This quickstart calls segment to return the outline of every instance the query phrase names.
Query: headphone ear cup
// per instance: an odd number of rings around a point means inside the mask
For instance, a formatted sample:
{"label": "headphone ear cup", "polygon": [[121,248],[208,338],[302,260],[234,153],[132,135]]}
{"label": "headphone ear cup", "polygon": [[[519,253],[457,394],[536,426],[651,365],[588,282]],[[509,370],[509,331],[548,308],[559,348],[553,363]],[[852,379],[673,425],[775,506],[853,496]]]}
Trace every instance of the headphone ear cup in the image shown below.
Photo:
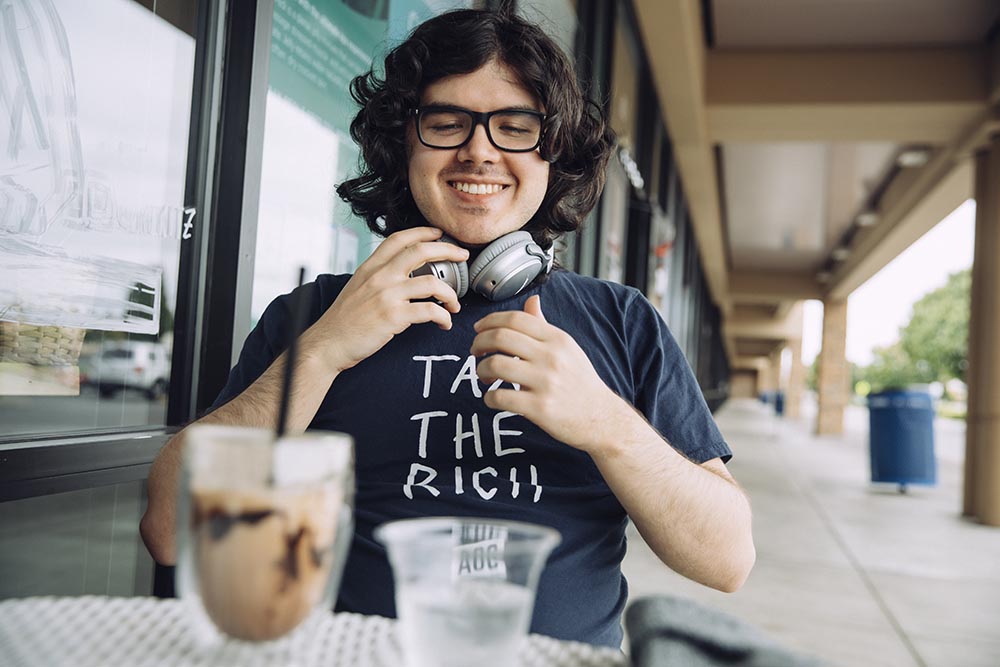
{"label": "headphone ear cup", "polygon": [[487,266],[507,250],[521,243],[532,240],[530,236],[527,232],[515,232],[505,235],[495,240],[482,250],[469,267],[469,278],[474,283]]}
{"label": "headphone ear cup", "polygon": [[[464,262],[443,262],[440,264],[448,264],[448,269],[445,276],[440,275],[438,276],[454,288],[459,298],[464,297],[468,290],[470,284],[468,263]],[[461,245],[447,234],[443,234],[438,242],[444,242],[459,246]]]}
{"label": "headphone ear cup", "polygon": [[463,297],[467,293],[470,283],[468,263],[464,262],[451,263],[454,267],[457,285],[456,290],[457,295],[459,298]]}
{"label": "headphone ear cup", "polygon": [[411,277],[426,275],[432,275],[440,279],[453,288],[460,299],[468,292],[469,282],[468,266],[466,262],[458,262],[440,261],[427,263],[410,273]]}
{"label": "headphone ear cup", "polygon": [[534,245],[534,241],[529,232],[517,231],[500,237],[484,248],[469,267],[468,274],[471,288],[478,293],[494,301],[500,301],[515,295],[541,273],[545,270],[546,265],[536,256],[525,251],[529,244]]}

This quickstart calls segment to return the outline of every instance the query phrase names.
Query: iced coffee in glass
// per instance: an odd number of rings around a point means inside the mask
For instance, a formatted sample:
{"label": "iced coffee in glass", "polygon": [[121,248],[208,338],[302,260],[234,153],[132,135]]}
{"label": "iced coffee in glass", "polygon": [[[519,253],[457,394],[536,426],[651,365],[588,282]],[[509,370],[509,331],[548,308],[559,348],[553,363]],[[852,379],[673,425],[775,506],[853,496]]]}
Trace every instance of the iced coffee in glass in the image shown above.
{"label": "iced coffee in glass", "polygon": [[278,439],[268,430],[213,425],[193,425],[186,434],[182,488],[178,511],[178,591],[203,639],[211,637],[213,629],[233,639],[264,644],[287,637],[314,615],[330,613],[353,531],[353,445],[350,437],[341,433],[313,432]]}

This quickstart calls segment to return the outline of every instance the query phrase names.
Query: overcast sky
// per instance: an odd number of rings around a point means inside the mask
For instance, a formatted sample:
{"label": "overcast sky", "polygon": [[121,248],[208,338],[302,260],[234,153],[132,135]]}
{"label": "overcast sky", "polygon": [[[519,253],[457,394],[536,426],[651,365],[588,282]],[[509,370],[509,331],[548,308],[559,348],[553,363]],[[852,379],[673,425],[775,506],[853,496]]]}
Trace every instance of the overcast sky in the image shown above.
{"label": "overcast sky", "polygon": [[[873,347],[890,345],[898,339],[899,329],[908,322],[913,304],[927,293],[945,284],[950,274],[971,267],[973,258],[975,203],[971,198],[854,292],[848,302],[847,359],[861,365],[871,364]],[[804,364],[811,364],[821,347],[822,305],[819,301],[806,302],[802,352]]]}

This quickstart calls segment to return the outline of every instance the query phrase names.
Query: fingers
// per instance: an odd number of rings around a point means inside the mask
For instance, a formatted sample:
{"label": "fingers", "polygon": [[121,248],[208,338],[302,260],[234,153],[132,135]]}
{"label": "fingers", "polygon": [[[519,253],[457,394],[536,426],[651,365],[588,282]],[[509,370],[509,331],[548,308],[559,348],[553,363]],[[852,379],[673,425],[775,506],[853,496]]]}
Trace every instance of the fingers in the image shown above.
{"label": "fingers", "polygon": [[469,251],[451,243],[443,242],[417,242],[400,249],[391,259],[386,262],[386,267],[403,275],[408,275],[413,271],[427,263],[445,261],[458,263],[467,261],[469,255]]}
{"label": "fingers", "polygon": [[454,289],[439,278],[429,275],[408,278],[403,284],[401,297],[408,301],[431,298],[435,300],[453,314],[459,312],[460,306],[457,294]]}
{"label": "fingers", "polygon": [[406,305],[404,310],[406,318],[407,325],[434,322],[443,330],[450,330],[452,327],[451,313],[441,306],[435,303],[429,302],[414,302]]}
{"label": "fingers", "polygon": [[533,295],[526,300],[523,311],[529,314],[538,317],[543,321],[546,321],[541,309],[540,296],[538,295]]}
{"label": "fingers", "polygon": [[483,399],[485,404],[492,409],[497,410],[507,411],[528,417],[532,410],[536,407],[534,403],[536,399],[531,393],[512,389],[498,389],[484,393]]}
{"label": "fingers", "polygon": [[540,356],[541,344],[537,339],[511,328],[493,328],[478,334],[473,341],[470,352],[477,357],[495,353],[500,353],[510,356],[515,356],[528,361],[534,360]]}
{"label": "fingers", "polygon": [[373,256],[379,254],[394,256],[404,248],[419,243],[437,241],[443,235],[443,231],[437,228],[428,226],[422,226],[399,231],[388,236],[373,253]]}
{"label": "fingers", "polygon": [[368,258],[359,266],[356,273],[373,272],[385,264],[403,249],[415,243],[436,241],[443,234],[442,230],[427,226],[403,230],[390,235],[378,245]]}
{"label": "fingers", "polygon": [[443,232],[439,229],[432,227],[416,227],[391,234],[376,250],[372,256],[380,266],[391,263],[401,272],[407,274],[426,263],[433,261],[445,261],[462,262],[468,259],[469,251],[453,243],[438,242]]}
{"label": "fingers", "polygon": [[[452,243],[436,243],[442,236],[442,230],[433,227],[425,226],[399,231],[387,237],[361,266],[357,273],[373,273],[381,269],[401,256],[410,257],[395,266],[396,270],[406,275],[428,261],[465,261],[468,257],[468,251]],[[422,252],[414,252],[413,248],[423,248]]]}
{"label": "fingers", "polygon": [[[382,295],[401,303],[424,299],[434,299],[448,311],[456,314],[460,308],[455,290],[435,276],[425,276],[410,277],[413,270],[429,262],[463,262],[468,259],[469,254],[467,250],[451,243],[437,242],[443,233],[435,227],[418,227],[391,234],[358,269],[352,281],[361,294],[367,294],[367,300],[374,295]],[[451,328],[449,319],[447,328]]]}
{"label": "fingers", "polygon": [[479,334],[491,329],[504,328],[513,329],[540,341],[550,340],[554,335],[552,326],[547,324],[543,318],[524,311],[502,311],[488,315],[475,323],[474,328]]}
{"label": "fingers", "polygon": [[518,385],[525,389],[539,388],[544,380],[544,374],[537,366],[526,360],[500,354],[495,354],[479,362],[476,368],[477,375],[483,382],[491,383],[498,379],[509,383]]}

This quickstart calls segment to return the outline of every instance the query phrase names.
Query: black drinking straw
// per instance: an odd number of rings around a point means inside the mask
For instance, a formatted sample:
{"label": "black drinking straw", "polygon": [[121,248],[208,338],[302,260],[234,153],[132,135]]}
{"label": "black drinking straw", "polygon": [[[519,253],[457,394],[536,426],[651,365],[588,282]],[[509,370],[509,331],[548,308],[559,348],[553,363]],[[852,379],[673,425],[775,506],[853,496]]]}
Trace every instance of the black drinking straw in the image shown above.
{"label": "black drinking straw", "polygon": [[297,352],[297,341],[304,328],[306,316],[307,304],[306,291],[303,287],[306,267],[302,266],[299,272],[298,287],[292,307],[293,313],[293,327],[285,361],[285,364],[276,437],[280,439],[285,435],[287,419],[293,375]]}

